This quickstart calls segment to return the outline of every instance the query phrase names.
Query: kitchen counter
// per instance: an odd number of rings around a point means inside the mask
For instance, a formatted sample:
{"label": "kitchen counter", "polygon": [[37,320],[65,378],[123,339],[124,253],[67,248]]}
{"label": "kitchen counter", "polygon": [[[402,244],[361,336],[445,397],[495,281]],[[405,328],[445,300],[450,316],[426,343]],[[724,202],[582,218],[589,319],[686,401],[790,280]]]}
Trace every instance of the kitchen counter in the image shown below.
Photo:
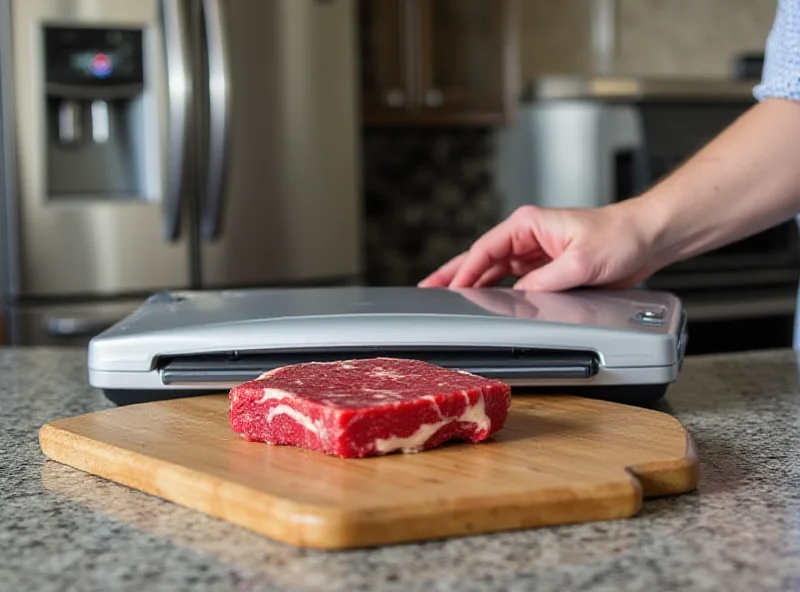
{"label": "kitchen counter", "polygon": [[701,483],[697,492],[674,498],[647,501],[640,516],[629,520],[508,533],[362,551],[331,553],[291,548],[198,513],[45,460],[38,447],[37,430],[46,421],[109,407],[102,395],[86,386],[83,350],[34,349],[27,351],[0,350],[0,588],[10,592],[48,590],[185,590],[388,591],[643,590],[800,590],[800,393],[797,358],[790,350],[691,358],[661,408],[679,418],[695,438],[701,463]]}

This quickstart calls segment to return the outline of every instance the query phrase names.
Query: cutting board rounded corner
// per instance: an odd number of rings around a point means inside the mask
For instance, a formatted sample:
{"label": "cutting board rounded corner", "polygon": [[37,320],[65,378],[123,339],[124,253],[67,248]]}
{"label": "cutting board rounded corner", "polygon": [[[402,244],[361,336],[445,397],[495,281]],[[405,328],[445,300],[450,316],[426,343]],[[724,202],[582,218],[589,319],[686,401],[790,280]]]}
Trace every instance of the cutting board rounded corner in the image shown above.
{"label": "cutting board rounded corner", "polygon": [[693,438],[689,432],[684,430],[686,441],[686,448],[683,456],[630,466],[626,468],[641,485],[644,498],[651,498],[678,495],[693,492],[698,488],[700,479],[700,463]]}

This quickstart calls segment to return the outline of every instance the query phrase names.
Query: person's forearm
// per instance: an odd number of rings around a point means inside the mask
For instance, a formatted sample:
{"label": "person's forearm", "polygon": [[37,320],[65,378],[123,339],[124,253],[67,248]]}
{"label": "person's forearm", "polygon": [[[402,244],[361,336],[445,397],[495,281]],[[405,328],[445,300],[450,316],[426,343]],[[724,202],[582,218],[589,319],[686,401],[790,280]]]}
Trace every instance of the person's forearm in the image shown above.
{"label": "person's forearm", "polygon": [[655,264],[661,267],[692,257],[754,234],[790,219],[800,211],[800,103],[780,100],[768,100],[755,106],[672,174],[639,197],[619,205],[625,208],[634,208],[639,224],[649,226],[653,233]]}

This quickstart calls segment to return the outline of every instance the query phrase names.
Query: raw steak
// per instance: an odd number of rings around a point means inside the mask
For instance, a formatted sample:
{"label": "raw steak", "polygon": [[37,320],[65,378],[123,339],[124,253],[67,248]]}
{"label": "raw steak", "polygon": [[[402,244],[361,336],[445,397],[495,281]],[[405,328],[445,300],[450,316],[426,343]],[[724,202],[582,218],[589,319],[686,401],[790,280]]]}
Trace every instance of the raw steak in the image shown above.
{"label": "raw steak", "polygon": [[230,390],[229,418],[233,431],[247,440],[299,447],[345,458],[383,455],[398,451],[417,452],[438,446],[449,440],[461,440],[477,443],[485,440],[504,426],[511,400],[510,387],[502,382],[483,378],[466,372],[450,370],[421,361],[389,358],[373,358],[331,362],[311,362],[277,368]]}

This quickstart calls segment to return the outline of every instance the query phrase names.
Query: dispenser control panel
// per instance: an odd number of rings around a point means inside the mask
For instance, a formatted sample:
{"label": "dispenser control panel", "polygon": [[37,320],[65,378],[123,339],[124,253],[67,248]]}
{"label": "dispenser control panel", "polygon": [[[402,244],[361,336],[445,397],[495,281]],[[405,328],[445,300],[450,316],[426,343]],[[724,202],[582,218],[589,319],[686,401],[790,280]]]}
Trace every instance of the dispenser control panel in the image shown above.
{"label": "dispenser control panel", "polygon": [[48,84],[91,87],[142,84],[144,80],[143,47],[142,30],[130,29],[83,28],[47,27],[44,31],[45,38],[46,78]]}

